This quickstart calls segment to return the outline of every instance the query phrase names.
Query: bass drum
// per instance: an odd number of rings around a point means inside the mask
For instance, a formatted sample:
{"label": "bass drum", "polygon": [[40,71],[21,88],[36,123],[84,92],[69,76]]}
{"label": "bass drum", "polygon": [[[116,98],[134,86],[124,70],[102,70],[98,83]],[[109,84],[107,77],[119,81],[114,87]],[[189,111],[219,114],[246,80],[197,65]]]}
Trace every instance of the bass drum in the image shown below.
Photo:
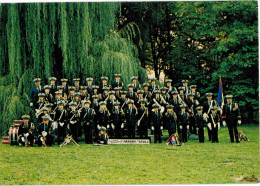
{"label": "bass drum", "polygon": [[18,145],[18,137],[19,127],[17,127],[11,126],[9,130],[9,144],[12,145]]}

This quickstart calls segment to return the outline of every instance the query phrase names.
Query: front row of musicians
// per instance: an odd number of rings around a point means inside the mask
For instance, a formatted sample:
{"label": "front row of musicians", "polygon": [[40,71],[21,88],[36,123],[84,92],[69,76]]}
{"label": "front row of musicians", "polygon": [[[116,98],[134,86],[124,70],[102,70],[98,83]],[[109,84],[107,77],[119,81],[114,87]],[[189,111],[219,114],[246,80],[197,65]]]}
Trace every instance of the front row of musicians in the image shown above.
{"label": "front row of musicians", "polygon": [[[210,108],[208,114],[202,113],[204,107],[202,106],[195,107],[197,112],[195,115],[186,111],[187,110],[186,105],[180,105],[180,112],[176,113],[173,105],[167,105],[164,113],[158,104],[153,104],[151,112],[149,113],[144,99],[139,100],[140,107],[136,108],[132,100],[126,101],[127,107],[123,110],[120,106],[120,102],[114,102],[112,112],[110,113],[105,102],[101,102],[96,106],[99,108],[96,112],[89,100],[82,102],[83,107],[77,110],[77,103],[73,102],[69,103],[70,109],[68,112],[64,107],[64,102],[59,100],[57,110],[52,119],[49,109],[43,109],[42,122],[38,124],[37,129],[30,121],[30,115],[23,115],[22,118],[24,122],[20,127],[19,132],[19,137],[20,143],[26,146],[36,143],[40,146],[50,146],[54,144],[55,135],[57,135],[57,141],[60,145],[63,141],[68,132],[76,142],[78,142],[78,138],[84,130],[85,142],[88,144],[93,143],[93,132],[96,138],[101,127],[106,127],[108,134],[116,138],[121,138],[125,128],[127,130],[127,134],[129,139],[135,138],[135,130],[137,126],[139,137],[143,139],[148,138],[148,129],[152,130],[154,134],[154,142],[162,142],[161,136],[164,126],[168,131],[170,136],[175,133],[178,133],[181,141],[186,143],[188,140],[188,131],[190,132],[194,130],[197,135],[198,133],[199,142],[204,143],[204,131],[206,127],[208,130],[209,140],[213,142],[218,142],[218,130],[220,127],[220,117],[218,113],[218,108],[214,106]],[[223,124],[228,126],[231,142],[234,142],[234,134],[237,143],[239,143],[237,128],[237,124],[241,124],[239,110],[237,106],[232,104],[232,95],[227,95],[227,104],[224,105],[222,114],[224,119]],[[194,123],[190,123],[190,117],[194,117]]]}

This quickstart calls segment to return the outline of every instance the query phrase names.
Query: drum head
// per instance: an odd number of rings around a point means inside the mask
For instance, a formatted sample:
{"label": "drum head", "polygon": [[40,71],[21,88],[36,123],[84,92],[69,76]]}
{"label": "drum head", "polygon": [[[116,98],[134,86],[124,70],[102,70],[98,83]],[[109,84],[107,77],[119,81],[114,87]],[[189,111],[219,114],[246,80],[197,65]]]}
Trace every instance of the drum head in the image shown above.
{"label": "drum head", "polygon": [[18,145],[18,134],[19,128],[17,127],[10,127],[9,132],[9,144],[12,145]]}

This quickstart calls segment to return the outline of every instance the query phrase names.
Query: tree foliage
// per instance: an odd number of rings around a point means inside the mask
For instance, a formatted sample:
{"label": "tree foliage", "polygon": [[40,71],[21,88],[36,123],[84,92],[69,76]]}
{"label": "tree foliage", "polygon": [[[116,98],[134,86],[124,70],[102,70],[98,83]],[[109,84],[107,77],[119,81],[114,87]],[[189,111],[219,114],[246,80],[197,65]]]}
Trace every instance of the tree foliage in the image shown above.
{"label": "tree foliage", "polygon": [[1,134],[6,134],[14,119],[19,119],[23,113],[32,114],[32,110],[28,106],[28,95],[33,84],[32,80],[37,77],[42,78],[43,84],[48,84],[48,77],[55,76],[59,79],[64,77],[68,78],[70,82],[77,77],[81,78],[83,84],[85,84],[85,78],[91,76],[97,81],[93,83],[99,84],[101,75],[107,75],[112,81],[114,73],[121,73],[124,81],[128,84],[131,76],[138,75],[141,83],[146,82],[146,74],[144,69],[139,66],[138,51],[126,34],[123,38],[118,29],[117,22],[121,7],[121,3],[29,3],[25,4],[0,4],[0,64],[2,68],[0,72],[0,99],[1,105],[0,112]]}

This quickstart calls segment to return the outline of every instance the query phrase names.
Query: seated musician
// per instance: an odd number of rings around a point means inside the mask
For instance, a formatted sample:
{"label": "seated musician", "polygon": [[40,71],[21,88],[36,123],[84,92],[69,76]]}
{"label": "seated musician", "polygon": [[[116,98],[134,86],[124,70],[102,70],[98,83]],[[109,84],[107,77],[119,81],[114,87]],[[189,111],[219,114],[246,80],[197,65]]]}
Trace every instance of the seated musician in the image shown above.
{"label": "seated musician", "polygon": [[31,146],[33,146],[34,142],[35,129],[35,125],[33,123],[29,122],[30,118],[30,116],[28,115],[23,115],[22,117],[23,121],[24,122],[20,125],[18,135],[19,141],[19,145],[22,145],[26,147],[30,145]]}
{"label": "seated musician", "polygon": [[49,116],[47,115],[43,116],[42,117],[42,123],[40,123],[38,130],[38,145],[41,146],[52,146],[54,141],[54,129],[53,131]]}

